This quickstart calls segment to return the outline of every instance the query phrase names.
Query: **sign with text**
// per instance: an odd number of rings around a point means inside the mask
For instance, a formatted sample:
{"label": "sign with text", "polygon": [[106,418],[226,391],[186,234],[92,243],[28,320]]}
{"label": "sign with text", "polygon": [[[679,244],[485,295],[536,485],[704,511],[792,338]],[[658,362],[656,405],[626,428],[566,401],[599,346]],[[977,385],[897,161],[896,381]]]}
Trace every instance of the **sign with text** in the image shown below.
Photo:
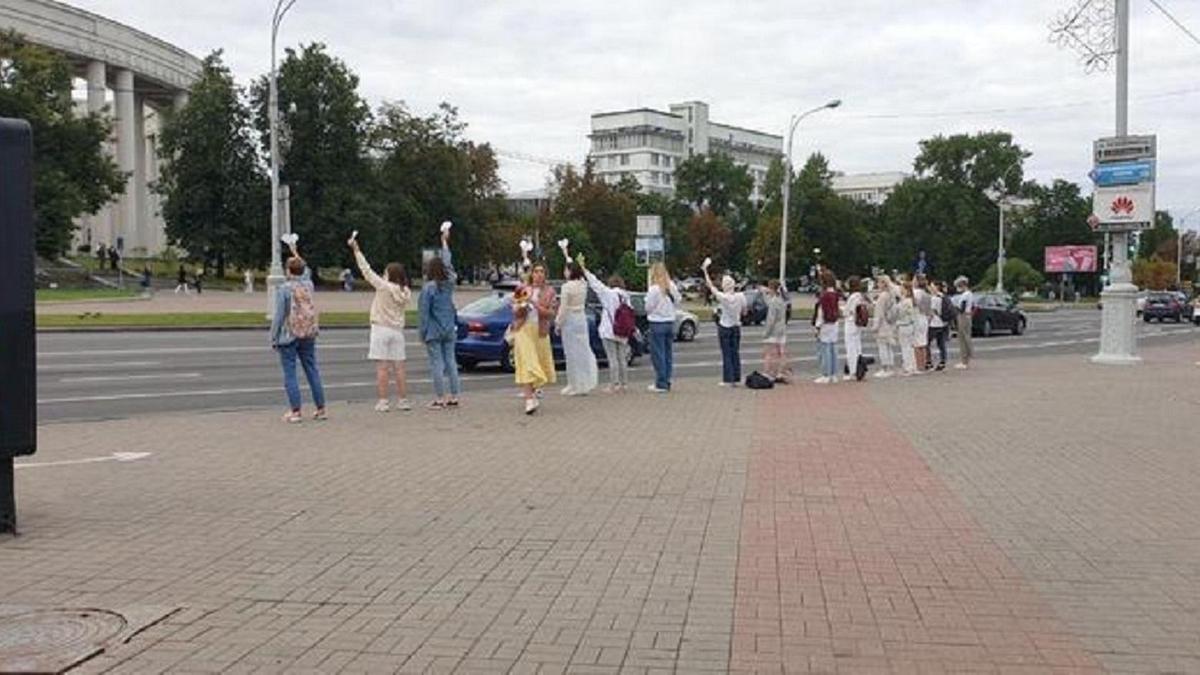
{"label": "sign with text", "polygon": [[1093,212],[1098,222],[1097,231],[1122,231],[1148,229],[1153,226],[1155,213],[1154,183],[1113,187],[1096,187],[1093,196]]}
{"label": "sign with text", "polygon": [[1089,176],[1097,187],[1110,187],[1154,182],[1155,170],[1154,162],[1148,160],[1128,163],[1098,165],[1090,172]]}
{"label": "sign with text", "polygon": [[1066,245],[1062,246],[1050,246],[1045,248],[1044,261],[1044,271],[1048,273],[1091,273],[1097,271],[1097,247],[1093,245]]}
{"label": "sign with text", "polygon": [[655,215],[639,215],[637,218],[637,229],[636,233],[637,237],[661,237],[663,233],[662,230],[662,220],[661,216]]}
{"label": "sign with text", "polygon": [[1138,160],[1151,159],[1156,158],[1157,144],[1155,135],[1109,137],[1097,139],[1094,143],[1094,165],[1111,164],[1116,164]]}
{"label": "sign with text", "polygon": [[644,267],[663,260],[665,253],[665,244],[664,239],[660,236],[650,236],[646,237],[640,236],[635,239],[635,252],[637,264]]}

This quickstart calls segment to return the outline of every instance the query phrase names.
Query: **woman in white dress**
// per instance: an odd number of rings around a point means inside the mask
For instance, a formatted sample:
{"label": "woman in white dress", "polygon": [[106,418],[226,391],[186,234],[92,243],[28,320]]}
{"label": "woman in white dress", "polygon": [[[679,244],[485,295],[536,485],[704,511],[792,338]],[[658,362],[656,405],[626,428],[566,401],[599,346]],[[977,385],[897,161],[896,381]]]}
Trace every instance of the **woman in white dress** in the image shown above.
{"label": "woman in white dress", "polygon": [[578,263],[570,262],[567,266],[567,280],[562,286],[559,309],[555,322],[561,337],[566,366],[567,385],[562,391],[563,395],[571,396],[586,395],[596,388],[598,381],[598,365],[591,347],[588,323],[585,311],[588,287],[583,270]]}

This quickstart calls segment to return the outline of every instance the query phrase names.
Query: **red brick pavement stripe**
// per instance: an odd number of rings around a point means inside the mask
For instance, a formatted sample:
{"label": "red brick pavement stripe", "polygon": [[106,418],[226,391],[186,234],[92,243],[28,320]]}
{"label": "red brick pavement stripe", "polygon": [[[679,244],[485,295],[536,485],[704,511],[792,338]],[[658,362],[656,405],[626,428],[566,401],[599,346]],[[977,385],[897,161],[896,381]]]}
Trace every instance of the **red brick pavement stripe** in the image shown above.
{"label": "red brick pavement stripe", "polygon": [[[731,670],[738,672],[1099,672],[1100,668],[970,515],[958,499],[866,395],[866,385],[844,384],[822,387],[807,385],[787,387],[759,395],[755,441],[749,463],[737,569]],[[930,411],[929,424],[943,424],[944,417]]]}

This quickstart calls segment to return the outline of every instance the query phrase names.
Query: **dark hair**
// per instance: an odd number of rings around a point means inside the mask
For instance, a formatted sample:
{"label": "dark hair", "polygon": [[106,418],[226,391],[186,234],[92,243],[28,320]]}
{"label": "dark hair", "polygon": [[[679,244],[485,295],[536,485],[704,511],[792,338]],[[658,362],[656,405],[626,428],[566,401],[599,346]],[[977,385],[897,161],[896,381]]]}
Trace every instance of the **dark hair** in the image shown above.
{"label": "dark hair", "polygon": [[439,257],[433,257],[428,262],[426,266],[426,276],[428,280],[440,283],[448,279],[448,275],[446,270],[444,261]]}
{"label": "dark hair", "polygon": [[848,290],[852,293],[861,292],[862,288],[861,278],[856,275],[852,275],[847,281]]}
{"label": "dark hair", "polygon": [[294,256],[289,258],[286,265],[288,273],[294,276],[298,276],[302,275],[306,268],[306,264],[304,260],[298,256]]}
{"label": "dark hair", "polygon": [[625,280],[619,275],[615,274],[610,276],[608,280],[609,287],[625,289]]}
{"label": "dark hair", "polygon": [[837,279],[832,270],[825,268],[820,272],[820,281],[823,288],[835,287],[837,283]]}
{"label": "dark hair", "polygon": [[569,262],[566,267],[566,275],[568,280],[577,280],[585,278],[582,268],[575,262]]}
{"label": "dark hair", "polygon": [[404,286],[409,285],[409,281],[404,264],[394,262],[388,264],[385,269],[385,274],[388,281],[392,283]]}

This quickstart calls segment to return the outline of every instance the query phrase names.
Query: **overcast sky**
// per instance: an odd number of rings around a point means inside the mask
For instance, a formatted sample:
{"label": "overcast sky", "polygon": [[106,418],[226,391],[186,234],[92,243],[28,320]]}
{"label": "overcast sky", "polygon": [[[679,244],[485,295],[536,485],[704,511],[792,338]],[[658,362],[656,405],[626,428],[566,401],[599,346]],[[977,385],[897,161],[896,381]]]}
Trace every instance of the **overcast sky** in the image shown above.
{"label": "overcast sky", "polygon": [[[1049,44],[1048,23],[1077,0],[720,0],[665,3],[622,0],[297,0],[280,33],[282,45],[322,41],[361,76],[361,92],[373,106],[384,100],[403,100],[420,113],[433,110],[441,100],[457,105],[473,139],[490,142],[501,151],[579,162],[586,153],[591,113],[645,106],[665,109],[672,102],[697,99],[709,102],[712,120],[781,134],[790,114],[838,97],[844,106],[806,119],[796,137],[797,162],[814,150],[823,152],[836,170],[850,172],[910,170],[918,140],[939,133],[1007,129],[1033,155],[1026,167],[1041,182],[1061,177],[1087,185],[1092,139],[1114,133],[1113,73],[1086,74],[1075,53]],[[1158,205],[1180,216],[1200,205],[1200,48],[1147,2],[1133,0],[1130,132],[1159,134]],[[219,47],[242,83],[268,70],[271,0],[213,0],[203,3],[177,3],[158,0],[68,0],[74,4],[128,24],[202,56]],[[503,159],[502,175],[511,191],[543,186],[547,169],[537,164]],[[1193,31],[1200,34],[1200,0],[1159,0]],[[1187,224],[1200,230],[1200,213]]]}

